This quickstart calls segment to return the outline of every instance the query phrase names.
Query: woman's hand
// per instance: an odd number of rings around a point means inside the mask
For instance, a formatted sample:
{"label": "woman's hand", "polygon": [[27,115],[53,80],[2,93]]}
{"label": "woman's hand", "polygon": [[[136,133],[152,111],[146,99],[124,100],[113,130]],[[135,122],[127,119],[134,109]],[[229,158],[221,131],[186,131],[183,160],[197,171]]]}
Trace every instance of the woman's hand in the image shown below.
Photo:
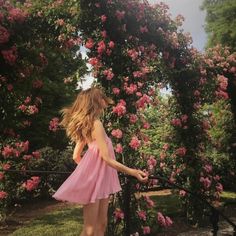
{"label": "woman's hand", "polygon": [[133,169],[133,171],[132,175],[137,178],[140,182],[145,183],[148,181],[148,174],[144,172],[141,170],[137,169]]}

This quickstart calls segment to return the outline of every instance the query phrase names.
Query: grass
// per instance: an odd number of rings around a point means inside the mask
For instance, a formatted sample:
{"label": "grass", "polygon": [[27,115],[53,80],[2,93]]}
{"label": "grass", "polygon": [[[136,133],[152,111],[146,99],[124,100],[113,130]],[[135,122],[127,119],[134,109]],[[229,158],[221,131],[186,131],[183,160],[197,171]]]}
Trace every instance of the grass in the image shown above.
{"label": "grass", "polygon": [[54,211],[34,220],[33,220],[25,226],[17,230],[10,235],[13,236],[36,236],[34,235],[41,236],[55,236],[59,235],[64,236],[64,235],[69,236],[78,236],[79,234],[82,230],[82,221],[83,223],[82,214],[82,209],[79,207],[68,207],[62,210],[58,210]]}
{"label": "grass", "polygon": [[181,209],[181,203],[177,195],[173,194],[169,195],[161,196],[155,196],[151,197],[152,199],[155,203],[155,209],[156,211],[160,211],[164,214],[166,214],[170,216],[174,216],[180,214],[182,210]]}
{"label": "grass", "polygon": [[[50,213],[48,213],[43,216],[32,221],[26,225],[12,233],[11,236],[36,236],[34,235],[41,236],[55,236],[59,235],[64,236],[78,236],[82,230],[82,221],[83,223],[82,214],[82,208],[79,206],[75,206],[71,207],[67,207],[61,210],[57,210]],[[180,215],[182,211],[181,208],[181,204],[179,199],[177,195],[171,194],[172,195],[156,196],[151,197],[155,203],[155,210],[160,211],[169,216],[176,216]],[[222,192],[222,201],[225,202],[236,201],[236,193],[232,192]]]}

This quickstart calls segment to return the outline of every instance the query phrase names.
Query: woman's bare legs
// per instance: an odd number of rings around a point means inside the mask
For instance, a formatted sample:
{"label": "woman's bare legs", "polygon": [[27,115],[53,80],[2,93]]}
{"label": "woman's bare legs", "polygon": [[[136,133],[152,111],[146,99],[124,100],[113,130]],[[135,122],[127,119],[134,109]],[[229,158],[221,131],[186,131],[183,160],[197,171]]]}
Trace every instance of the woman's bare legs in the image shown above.
{"label": "woman's bare legs", "polygon": [[95,236],[104,236],[106,230],[108,218],[107,214],[108,214],[109,201],[109,197],[105,199],[100,199],[99,202],[99,208],[98,215],[97,219],[96,226]]}
{"label": "woman's bare legs", "polygon": [[95,200],[97,201],[94,203],[90,203],[86,205],[83,206],[83,218],[84,222],[83,229],[82,234],[81,232],[80,236],[94,236],[95,234],[95,229],[97,221],[97,218],[99,210],[99,200]]}

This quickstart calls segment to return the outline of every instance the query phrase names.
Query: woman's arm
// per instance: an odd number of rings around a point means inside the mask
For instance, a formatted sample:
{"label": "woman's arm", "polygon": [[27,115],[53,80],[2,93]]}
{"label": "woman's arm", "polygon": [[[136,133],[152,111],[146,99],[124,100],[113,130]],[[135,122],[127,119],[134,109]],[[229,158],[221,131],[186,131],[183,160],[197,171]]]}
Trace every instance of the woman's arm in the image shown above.
{"label": "woman's arm", "polygon": [[121,172],[134,176],[143,182],[146,182],[148,177],[146,173],[140,170],[130,168],[122,164],[114,159],[110,157],[108,146],[106,142],[106,134],[102,123],[100,120],[96,120],[94,123],[94,134],[100,153],[102,159],[110,166]]}
{"label": "woman's arm", "polygon": [[82,152],[84,147],[86,143],[84,142],[78,141],[75,146],[73,153],[73,159],[78,165],[81,160],[81,152]]}

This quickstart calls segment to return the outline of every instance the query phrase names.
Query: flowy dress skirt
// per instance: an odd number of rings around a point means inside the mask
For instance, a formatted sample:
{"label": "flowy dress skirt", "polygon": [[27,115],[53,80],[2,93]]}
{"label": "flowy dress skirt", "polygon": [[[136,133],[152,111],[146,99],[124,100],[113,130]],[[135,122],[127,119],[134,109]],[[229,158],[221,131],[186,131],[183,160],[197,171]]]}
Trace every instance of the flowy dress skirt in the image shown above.
{"label": "flowy dress skirt", "polygon": [[[59,189],[51,196],[57,200],[70,202],[84,205],[90,203],[94,203],[97,199],[101,199],[108,198],[110,194],[113,194],[120,191],[121,187],[118,176],[117,170],[107,164],[102,158],[97,145],[96,140],[88,144],[88,149],[75,169],[67,179],[63,183],[59,188]],[[115,159],[115,155],[111,139],[107,135],[106,140],[111,158]]]}

